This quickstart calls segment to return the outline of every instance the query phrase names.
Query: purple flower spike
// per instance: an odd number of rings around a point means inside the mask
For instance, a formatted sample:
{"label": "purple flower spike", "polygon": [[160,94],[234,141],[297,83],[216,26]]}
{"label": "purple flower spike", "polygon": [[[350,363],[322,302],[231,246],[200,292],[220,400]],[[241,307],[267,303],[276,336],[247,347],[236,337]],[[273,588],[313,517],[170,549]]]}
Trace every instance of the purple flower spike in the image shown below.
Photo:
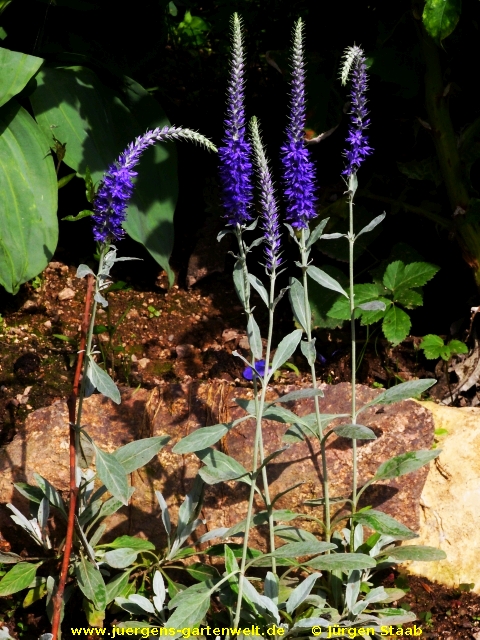
{"label": "purple flower spike", "polygon": [[255,377],[257,377],[255,371],[262,377],[265,375],[265,360],[260,360],[255,363],[255,370],[251,367],[246,367],[242,374],[244,378],[250,381]]}
{"label": "purple flower spike", "polygon": [[347,49],[342,70],[342,83],[345,84],[350,74],[352,83],[350,96],[351,100],[351,123],[346,141],[350,147],[344,152],[347,160],[347,165],[342,175],[350,176],[357,172],[366,156],[370,155],[373,150],[368,143],[368,137],[364,133],[370,122],[366,105],[367,101],[365,96],[367,88],[367,80],[366,63],[364,53],[360,47],[355,46]]}
{"label": "purple flower spike", "polygon": [[250,127],[260,190],[260,200],[262,211],[262,226],[266,246],[265,250],[266,260],[266,268],[272,271],[276,269],[281,263],[280,252],[281,243],[280,239],[279,218],[278,209],[269,165],[264,151],[257,120],[254,116],[250,122]]}
{"label": "purple flower spike", "polygon": [[305,92],[305,68],[303,52],[303,23],[300,18],[295,26],[294,32],[292,58],[291,117],[291,121],[287,129],[287,140],[281,149],[282,161],[284,169],[285,193],[287,204],[287,211],[286,220],[295,228],[308,228],[309,221],[316,217],[315,203],[317,199],[315,195],[316,184],[314,167],[308,150],[305,145],[304,132],[306,117]]}
{"label": "purple flower spike", "polygon": [[233,38],[232,49],[231,74],[228,89],[227,115],[225,121],[225,134],[223,140],[223,145],[218,150],[220,162],[220,175],[223,186],[223,204],[226,210],[225,217],[229,226],[243,225],[252,219],[249,210],[253,198],[252,177],[253,167],[250,159],[251,147],[245,136],[244,83],[244,61],[243,42],[240,18],[235,13],[232,19],[232,34]]}
{"label": "purple flower spike", "polygon": [[103,243],[122,239],[126,235],[122,225],[126,218],[127,207],[133,193],[134,188],[133,179],[138,173],[133,169],[139,162],[142,154],[147,148],[158,142],[180,139],[185,139],[201,144],[210,150],[216,151],[215,146],[207,139],[195,131],[172,126],[167,126],[149,131],[142,136],[137,137],[108,169],[101,182],[94,201],[94,223],[93,233],[96,241]]}

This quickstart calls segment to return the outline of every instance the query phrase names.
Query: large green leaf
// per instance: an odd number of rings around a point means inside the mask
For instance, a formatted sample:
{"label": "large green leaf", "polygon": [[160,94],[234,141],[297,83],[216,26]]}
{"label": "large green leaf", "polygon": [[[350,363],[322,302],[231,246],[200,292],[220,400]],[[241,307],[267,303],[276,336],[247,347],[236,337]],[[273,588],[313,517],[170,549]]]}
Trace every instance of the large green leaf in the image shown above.
{"label": "large green leaf", "polygon": [[453,32],[460,18],[462,4],[461,0],[427,0],[424,9],[422,17],[425,28],[427,32],[438,44]]}
{"label": "large green leaf", "polygon": [[157,436],[134,441],[123,446],[116,450],[113,454],[118,462],[123,466],[125,473],[130,473],[147,464],[165,445],[169,440],[171,436]]}
{"label": "large green leaf", "polygon": [[126,473],[121,463],[116,458],[114,454],[104,452],[94,444],[96,456],[96,465],[97,473],[100,479],[110,492],[114,498],[118,499],[126,506],[130,496]]}
{"label": "large green leaf", "polygon": [[48,145],[35,121],[14,99],[0,109],[0,211],[0,283],[10,293],[16,293],[21,285],[40,273],[47,265],[56,247],[58,238],[57,205],[57,182],[53,164]]}
{"label": "large green leaf", "polygon": [[385,535],[393,536],[397,539],[407,540],[418,537],[418,534],[410,530],[410,529],[387,514],[383,512],[372,509],[354,514],[353,518],[355,522],[369,527],[375,531]]}
{"label": "large green leaf", "polygon": [[407,337],[411,326],[411,320],[407,313],[398,307],[393,306],[389,308],[384,317],[382,325],[383,332],[388,341],[392,343],[392,346],[396,346]]}
{"label": "large green leaf", "polygon": [[435,458],[442,452],[439,448],[435,450],[421,450],[409,452],[394,457],[381,464],[374,477],[375,481],[383,479],[389,479],[398,477],[414,471],[420,468]]}
{"label": "large green leaf", "polygon": [[[129,143],[148,129],[165,126],[170,124],[159,104],[137,83],[125,76],[121,82],[115,78],[109,78],[113,88],[104,84],[94,72],[86,68],[77,66],[60,68],[44,67],[37,76],[37,88],[30,97],[35,116],[45,135],[52,144],[54,135],[62,143],[66,143],[65,163],[84,177],[88,166],[94,182],[98,182],[110,164],[114,162]],[[153,149],[146,151],[142,159],[134,195],[129,205],[125,229],[133,239],[143,244],[154,258],[167,272],[171,281],[174,276],[168,263],[173,244],[173,217],[178,193],[175,146],[171,143],[155,145]]]}
{"label": "large green leaf", "polygon": [[446,553],[442,550],[433,547],[416,545],[409,545],[407,546],[402,546],[387,550],[381,552],[380,556],[388,556],[388,558],[396,562],[413,561],[438,561],[446,558]]}
{"label": "large green leaf", "polygon": [[79,562],[75,563],[75,571],[78,585],[83,593],[94,605],[97,610],[101,610],[105,609],[107,598],[105,585],[102,574],[86,557],[82,555]]}
{"label": "large green leaf", "polygon": [[34,578],[37,569],[42,563],[33,564],[26,562],[22,562],[15,565],[0,581],[0,596],[7,596],[22,590],[28,587]]}
{"label": "large green leaf", "polygon": [[305,563],[310,567],[331,571],[334,570],[338,570],[346,572],[357,569],[373,568],[376,564],[375,560],[369,556],[364,554],[350,553],[338,553],[335,554],[319,556]]}
{"label": "large green leaf", "polygon": [[39,69],[43,63],[43,59],[36,57],[2,48],[0,46],[0,106],[8,102],[11,98],[19,93],[26,85]]}

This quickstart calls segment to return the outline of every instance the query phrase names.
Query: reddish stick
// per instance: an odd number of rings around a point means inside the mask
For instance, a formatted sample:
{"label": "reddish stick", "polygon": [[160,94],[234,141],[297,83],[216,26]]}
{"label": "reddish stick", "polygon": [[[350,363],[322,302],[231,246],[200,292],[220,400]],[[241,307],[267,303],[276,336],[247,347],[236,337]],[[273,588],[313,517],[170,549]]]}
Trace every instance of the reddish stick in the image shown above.
{"label": "reddish stick", "polygon": [[67,578],[72,544],[78,491],[75,474],[76,457],[75,442],[76,407],[83,364],[87,333],[89,325],[91,300],[94,282],[93,276],[89,274],[88,279],[83,323],[81,329],[80,345],[74,378],[72,392],[67,401],[69,414],[70,436],[69,452],[70,456],[70,497],[67,528],[61,569],[58,587],[53,599],[52,632],[53,640],[57,640],[60,624],[61,608],[65,586]]}

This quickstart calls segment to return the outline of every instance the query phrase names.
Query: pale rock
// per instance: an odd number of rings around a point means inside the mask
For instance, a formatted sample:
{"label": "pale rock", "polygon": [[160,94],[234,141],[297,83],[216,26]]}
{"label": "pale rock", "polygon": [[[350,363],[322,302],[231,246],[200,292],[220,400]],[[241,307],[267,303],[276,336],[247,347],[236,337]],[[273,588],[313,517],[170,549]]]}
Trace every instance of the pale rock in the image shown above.
{"label": "pale rock", "polygon": [[58,299],[61,301],[65,301],[74,298],[75,294],[75,293],[71,288],[67,287],[66,286],[63,290],[58,293]]}
{"label": "pale rock", "polygon": [[464,583],[475,583],[474,592],[480,593],[480,564],[479,560],[480,538],[480,408],[459,408],[449,407],[429,402],[420,403],[433,414],[436,430],[445,429],[449,433],[438,437],[441,454],[431,465],[421,497],[421,504],[419,538],[403,544],[427,545],[442,549],[447,555],[447,559],[437,562],[411,562],[407,568],[410,572],[451,587]]}

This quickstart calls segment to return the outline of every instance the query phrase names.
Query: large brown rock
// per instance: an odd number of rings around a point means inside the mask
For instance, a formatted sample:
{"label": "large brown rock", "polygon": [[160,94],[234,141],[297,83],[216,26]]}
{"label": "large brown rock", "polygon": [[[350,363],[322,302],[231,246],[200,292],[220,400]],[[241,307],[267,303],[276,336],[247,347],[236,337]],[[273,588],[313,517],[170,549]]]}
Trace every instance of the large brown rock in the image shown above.
{"label": "large brown rock", "polygon": [[[224,382],[163,385],[152,392],[127,390],[122,393],[122,403],[119,407],[97,394],[85,402],[82,423],[98,445],[111,452],[121,445],[139,438],[165,434],[171,437],[170,443],[146,467],[131,475],[131,482],[136,488],[130,505],[109,520],[108,538],[125,533],[143,535],[161,545],[164,537],[154,490],[160,490],[170,506],[173,519],[201,464],[195,455],[175,455],[171,451],[174,444],[198,427],[239,418],[244,412],[233,400],[237,397],[252,398],[252,391],[232,386]],[[22,499],[13,489],[12,482],[24,481],[33,483],[33,472],[38,472],[66,495],[68,483],[68,421],[66,403],[58,402],[50,407],[36,411],[27,418],[25,430],[0,452],[0,503],[13,502],[23,509]],[[391,457],[410,450],[429,449],[433,441],[433,422],[429,410],[412,401],[405,401],[389,407],[372,407],[361,414],[361,422],[374,430],[378,439],[358,444],[359,485],[371,478],[380,464]],[[322,474],[318,443],[312,439],[290,446],[268,466],[271,497],[302,480],[302,485],[279,500],[274,506],[322,516],[320,509],[303,506],[303,500],[322,496]],[[392,515],[416,531],[419,525],[419,501],[428,470],[424,468],[411,474],[368,489],[363,501]],[[244,483],[232,482],[207,487],[202,514],[208,529],[233,525],[245,516],[249,488]],[[350,441],[332,436],[327,447],[328,469],[332,496],[347,496],[351,489],[352,455]],[[254,421],[245,421],[229,432],[218,445],[250,470],[254,435]],[[325,396],[319,401],[322,413],[349,413],[352,386],[342,383],[334,386],[323,385]],[[263,435],[266,455],[284,446],[282,438],[288,426],[275,422],[265,421]],[[16,539],[9,511],[0,504],[0,530],[12,542]],[[304,399],[287,406],[300,416],[313,412],[313,399]],[[378,391],[358,385],[357,392],[359,406],[375,397]],[[254,544],[264,546],[262,530],[251,539]],[[305,521],[294,524],[307,528]],[[271,390],[270,399],[279,394]],[[281,389],[282,394],[293,389]]]}

